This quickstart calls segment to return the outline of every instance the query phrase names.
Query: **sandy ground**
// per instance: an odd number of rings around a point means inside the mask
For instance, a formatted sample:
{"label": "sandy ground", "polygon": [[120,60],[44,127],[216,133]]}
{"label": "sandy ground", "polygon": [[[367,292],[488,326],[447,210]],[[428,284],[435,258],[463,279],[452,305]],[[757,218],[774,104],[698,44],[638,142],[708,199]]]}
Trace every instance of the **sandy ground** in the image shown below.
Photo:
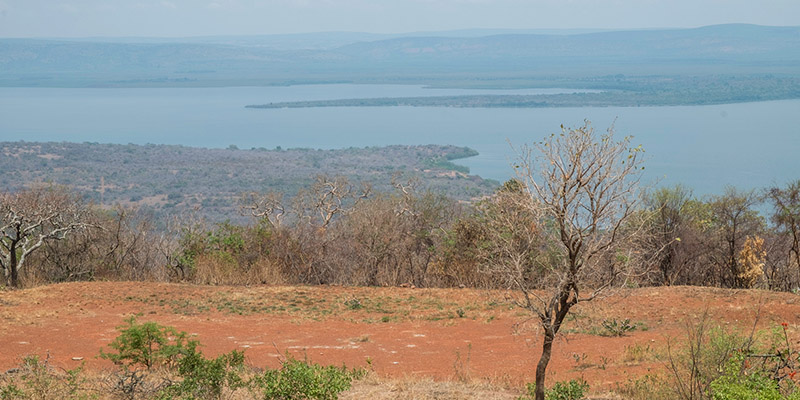
{"label": "sandy ground", "polygon": [[[0,292],[0,372],[15,367],[24,355],[50,355],[52,364],[69,369],[84,363],[88,369],[105,370],[113,366],[96,355],[118,335],[117,329],[129,315],[140,314],[139,321],[155,321],[190,333],[203,344],[202,351],[210,356],[236,349],[243,350],[250,365],[276,367],[287,353],[319,363],[371,368],[380,376],[391,378],[432,378],[436,380],[466,380],[520,387],[531,380],[541,349],[540,333],[529,313],[508,303],[504,293],[465,289],[364,288],[329,287],[221,287],[135,282],[91,282],[58,284],[25,290]],[[757,318],[759,329],[768,329],[787,321],[791,334],[800,328],[800,296],[786,293],[682,287],[617,290],[600,299],[575,307],[555,345],[548,378],[552,381],[584,377],[594,390],[611,390],[615,385],[663,368],[668,342],[679,343],[688,326],[707,312],[712,324],[749,332]],[[601,321],[629,319],[636,329],[621,337],[607,337]]]}

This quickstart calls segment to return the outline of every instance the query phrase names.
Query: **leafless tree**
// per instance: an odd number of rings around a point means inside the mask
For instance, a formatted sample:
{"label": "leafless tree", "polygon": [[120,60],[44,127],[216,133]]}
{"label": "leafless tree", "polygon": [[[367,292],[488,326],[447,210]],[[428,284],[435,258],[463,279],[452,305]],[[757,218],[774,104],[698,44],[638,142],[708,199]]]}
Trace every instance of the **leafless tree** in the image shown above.
{"label": "leafless tree", "polygon": [[27,257],[42,246],[46,241],[63,239],[71,233],[89,226],[86,222],[87,209],[81,199],[64,188],[58,187],[43,187],[23,190],[13,193],[0,193],[0,266],[3,270],[6,284],[13,287],[19,287],[19,272],[24,266]]}
{"label": "leafless tree", "polygon": [[348,213],[362,200],[368,198],[371,192],[371,186],[363,183],[358,189],[348,181],[346,177],[339,177],[331,178],[327,176],[319,175],[309,189],[301,191],[298,195],[297,208],[298,213],[310,221],[314,218],[309,214],[319,214],[319,227],[323,229],[329,225],[335,216]]}
{"label": "leafless tree", "polygon": [[158,254],[156,244],[157,234],[151,217],[147,214],[134,209],[118,206],[111,209],[92,208],[86,220],[94,229],[83,229],[75,232],[64,240],[45,241],[44,245],[28,259],[25,277],[35,274],[37,278],[46,282],[56,282],[99,279],[117,279],[132,280],[163,279],[165,274],[165,260]]}
{"label": "leafless tree", "polygon": [[563,128],[561,134],[555,134],[532,146],[524,146],[518,151],[519,163],[515,166],[518,176],[529,196],[528,207],[540,218],[539,229],[548,254],[544,268],[547,273],[539,282],[544,286],[542,291],[534,290],[529,281],[522,279],[516,280],[515,290],[522,293],[520,303],[539,318],[544,338],[541,357],[537,365],[535,400],[544,400],[546,369],[551,357],[553,341],[570,309],[580,302],[592,300],[611,284],[613,276],[598,283],[590,293],[582,295],[589,274],[601,270],[617,270],[615,263],[621,258],[615,253],[619,244],[636,231],[625,228],[625,223],[633,213],[638,199],[637,190],[641,169],[641,146],[633,148],[629,147],[630,137],[615,142],[613,127],[598,137],[587,120],[580,128]]}
{"label": "leafless tree", "polygon": [[406,180],[401,180],[402,176],[399,172],[392,175],[391,184],[396,190],[399,197],[395,209],[395,213],[398,215],[413,215],[413,204],[416,198],[418,189],[420,185],[420,181],[418,177],[412,177]]}
{"label": "leafless tree", "polygon": [[240,208],[243,213],[248,213],[252,216],[263,220],[269,224],[274,229],[279,229],[282,225],[287,213],[284,203],[283,194],[274,192],[263,193],[251,192],[243,195],[240,200]]}

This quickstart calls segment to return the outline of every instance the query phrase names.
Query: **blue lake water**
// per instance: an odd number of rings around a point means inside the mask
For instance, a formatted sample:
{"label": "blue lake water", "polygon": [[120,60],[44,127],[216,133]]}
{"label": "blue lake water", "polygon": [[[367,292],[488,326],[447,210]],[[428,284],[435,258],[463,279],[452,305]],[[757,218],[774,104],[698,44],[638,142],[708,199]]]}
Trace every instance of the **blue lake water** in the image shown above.
{"label": "blue lake water", "polygon": [[800,114],[800,100],[794,100],[707,106],[520,109],[493,109],[410,107],[367,107],[280,109],[245,109],[245,105],[283,101],[373,97],[426,96],[469,94],[525,94],[573,92],[559,89],[496,90],[428,89],[418,86],[382,85],[310,85],[284,87],[97,89],[27,88],[0,88],[0,141],[56,141],[177,144],[208,147],[290,147],[332,148],[374,146],[397,144],[451,144],[471,147],[481,152],[479,156],[459,162],[470,167],[473,173],[500,181],[511,177],[514,154],[511,147],[535,141],[560,130],[559,125],[579,126],[588,118],[598,130],[604,130],[614,122],[618,136],[634,135],[633,144],[642,144],[646,151],[646,179],[664,184],[683,183],[693,188],[696,194],[719,193],[727,183],[746,188],[759,188],[800,178],[800,127],[794,118]]}

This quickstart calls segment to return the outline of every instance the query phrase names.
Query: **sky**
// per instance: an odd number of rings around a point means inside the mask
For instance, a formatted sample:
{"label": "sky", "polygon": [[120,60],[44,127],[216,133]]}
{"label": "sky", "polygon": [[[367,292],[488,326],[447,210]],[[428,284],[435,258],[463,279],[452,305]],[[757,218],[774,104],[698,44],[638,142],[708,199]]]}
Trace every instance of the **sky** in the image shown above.
{"label": "sky", "polygon": [[679,28],[728,23],[745,23],[779,26],[800,26],[800,0],[0,0],[0,37],[104,37],[123,36],[146,37],[176,37],[222,35],[253,35],[339,31],[385,33],[398,33],[479,28],[500,29],[596,29]]}

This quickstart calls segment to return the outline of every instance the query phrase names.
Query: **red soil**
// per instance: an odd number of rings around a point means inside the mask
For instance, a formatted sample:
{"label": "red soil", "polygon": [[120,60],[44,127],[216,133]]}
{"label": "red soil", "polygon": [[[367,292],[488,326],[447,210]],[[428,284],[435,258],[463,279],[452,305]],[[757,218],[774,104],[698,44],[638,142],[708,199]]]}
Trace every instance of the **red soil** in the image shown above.
{"label": "red soil", "polygon": [[[533,380],[533,372],[541,350],[541,336],[529,314],[504,302],[502,293],[462,289],[360,288],[328,287],[218,287],[132,282],[94,282],[60,284],[25,290],[0,292],[0,372],[15,367],[26,354],[50,355],[52,364],[71,369],[85,362],[87,369],[111,369],[110,362],[97,358],[99,351],[118,335],[117,329],[130,314],[141,313],[140,321],[156,321],[196,335],[208,356],[243,348],[250,365],[276,367],[286,352],[319,363],[373,368],[378,375],[392,377],[423,376],[438,379],[472,378],[516,385]],[[594,390],[612,389],[614,385],[665,367],[655,356],[635,361],[630,360],[631,347],[650,348],[650,353],[665,354],[669,339],[678,344],[686,331],[687,323],[696,322],[706,309],[714,325],[738,328],[748,334],[758,314],[758,329],[773,327],[788,321],[790,333],[800,325],[800,297],[786,293],[682,287],[619,290],[606,297],[579,305],[559,336],[549,368],[549,381],[584,377]],[[640,327],[623,337],[597,336],[603,319],[628,319]],[[264,308],[282,306],[285,310]]]}

